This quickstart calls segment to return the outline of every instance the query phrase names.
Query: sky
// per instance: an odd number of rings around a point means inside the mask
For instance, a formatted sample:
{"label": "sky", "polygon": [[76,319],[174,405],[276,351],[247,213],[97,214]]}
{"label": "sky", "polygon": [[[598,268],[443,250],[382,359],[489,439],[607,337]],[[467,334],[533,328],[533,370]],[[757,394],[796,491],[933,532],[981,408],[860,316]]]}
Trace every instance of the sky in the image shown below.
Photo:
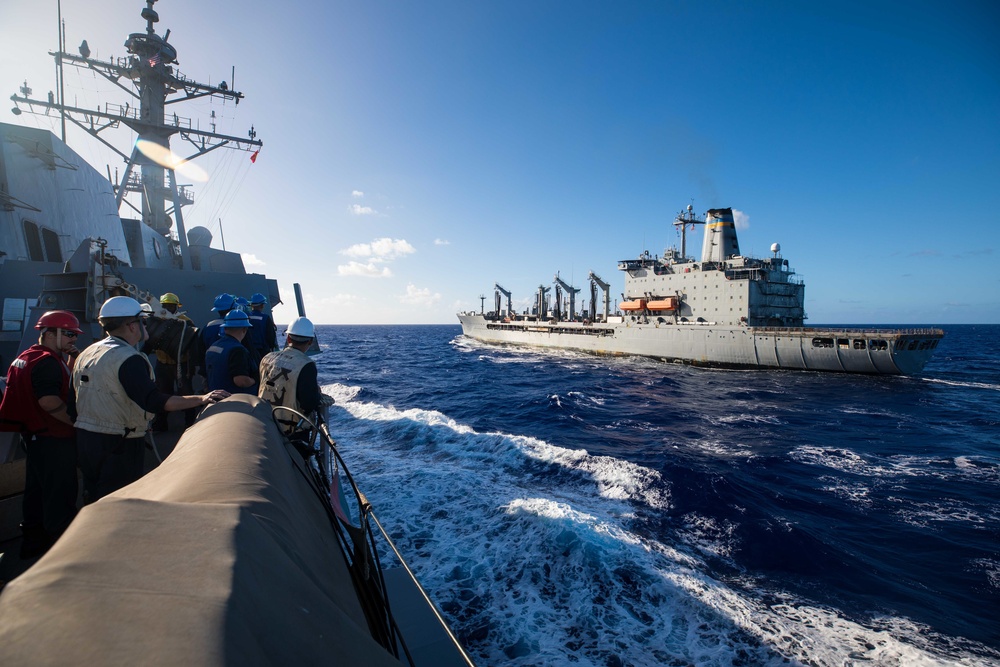
{"label": "sky", "polygon": [[[205,129],[214,110],[218,131],[244,137],[252,126],[264,145],[255,164],[245,152],[219,150],[203,160],[209,180],[194,187],[196,204],[185,210],[185,225],[212,229],[215,245],[242,253],[247,269],[277,279],[285,304],[274,309],[278,323],[295,317],[292,283],[301,283],[310,319],[323,324],[457,323],[456,311],[491,309],[495,282],[510,290],[519,311],[556,275],[587,293],[589,270],[610,281],[615,298],[625,289],[617,261],[680,244],[671,221],[681,209],[735,208],[743,254],[767,257],[774,241],[806,286],[808,324],[921,324],[1000,323],[1000,6],[991,1],[811,2],[512,0],[298,0],[294,2],[163,0],[154,5],[185,76],[208,84],[225,80],[247,97],[239,104],[202,100],[172,108]],[[57,49],[56,0],[1,0],[0,5],[0,92],[9,97],[27,80],[38,98],[54,87],[54,66],[47,52]],[[144,30],[140,0],[62,0],[68,51],[87,38],[93,57],[123,56],[125,35]],[[127,99],[84,70],[67,69],[66,101]],[[122,170],[121,161],[94,141],[71,131],[69,143],[99,170]],[[0,121],[56,128],[50,119],[0,109]],[[700,227],[688,254],[701,252]]]}

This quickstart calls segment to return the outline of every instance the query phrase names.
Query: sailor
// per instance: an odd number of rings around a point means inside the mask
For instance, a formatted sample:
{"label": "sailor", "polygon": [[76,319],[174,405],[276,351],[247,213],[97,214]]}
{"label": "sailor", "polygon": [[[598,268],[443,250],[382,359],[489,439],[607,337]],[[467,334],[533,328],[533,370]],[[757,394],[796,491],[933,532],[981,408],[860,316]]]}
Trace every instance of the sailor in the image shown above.
{"label": "sailor", "polygon": [[227,314],[221,327],[222,333],[219,337],[206,351],[207,384],[209,389],[221,389],[231,393],[243,393],[256,394],[258,370],[252,359],[250,351],[242,344],[251,326],[247,314],[240,310],[232,310]]}
{"label": "sailor", "polygon": [[233,296],[227,293],[222,293],[215,298],[212,310],[217,313],[217,317],[209,322],[201,329],[199,339],[201,345],[198,354],[198,367],[195,374],[203,377],[207,375],[205,356],[207,349],[218,340],[225,317],[235,306],[235,300]]}
{"label": "sailor", "polygon": [[264,307],[268,301],[263,294],[258,292],[250,296],[249,303],[251,310],[248,314],[252,325],[250,340],[251,345],[255,350],[259,359],[263,359],[266,354],[277,350],[277,344],[276,327],[270,314],[264,312]]}
{"label": "sailor", "polygon": [[143,474],[144,452],[143,440],[150,418],[158,411],[177,411],[217,402],[229,395],[223,391],[215,391],[201,395],[170,395],[157,390],[150,361],[136,347],[148,338],[144,319],[149,313],[134,298],[117,295],[107,300],[100,309],[99,322],[108,336],[85,349],[78,357],[72,373],[72,387],[76,395],[78,462],[82,473],[85,502],[92,502],[136,480]]}
{"label": "sailor", "polygon": [[[155,380],[157,389],[166,394],[173,394],[176,390],[183,394],[193,394],[191,379],[193,369],[190,363],[190,354],[186,352],[182,353],[179,360],[175,358],[176,352],[155,349],[155,353],[157,360],[155,371]],[[162,295],[159,301],[162,308],[186,323],[188,327],[193,327],[193,321],[184,313],[178,313],[178,309],[182,306],[176,294],[168,292]],[[159,411],[153,421],[152,426],[153,431],[167,431],[167,415],[166,411]],[[185,411],[185,426],[191,426],[197,416],[197,408],[192,408]]]}
{"label": "sailor", "polygon": [[33,558],[45,552],[63,532],[76,515],[77,485],[77,457],[70,389],[70,370],[66,359],[71,362],[79,354],[75,344],[81,329],[77,318],[68,311],[48,311],[41,316],[35,326],[39,331],[38,343],[25,350],[11,365],[8,373],[7,390],[0,404],[0,430],[20,432],[26,445],[25,488],[22,500],[23,520],[21,526],[23,539],[20,554],[22,559]]}
{"label": "sailor", "polygon": [[[285,349],[267,354],[261,362],[260,372],[261,380],[259,396],[273,405],[291,408],[311,418],[312,414],[326,403],[318,385],[317,367],[307,354],[315,336],[314,324],[307,318],[298,316],[289,326],[286,332]],[[287,435],[294,436],[299,420],[292,412],[278,411],[275,416]]]}
{"label": "sailor", "polygon": [[225,316],[235,307],[235,299],[231,294],[224,293],[216,296],[212,310],[218,314],[217,318],[212,320],[202,329],[201,334],[203,346],[207,350],[219,337]]}

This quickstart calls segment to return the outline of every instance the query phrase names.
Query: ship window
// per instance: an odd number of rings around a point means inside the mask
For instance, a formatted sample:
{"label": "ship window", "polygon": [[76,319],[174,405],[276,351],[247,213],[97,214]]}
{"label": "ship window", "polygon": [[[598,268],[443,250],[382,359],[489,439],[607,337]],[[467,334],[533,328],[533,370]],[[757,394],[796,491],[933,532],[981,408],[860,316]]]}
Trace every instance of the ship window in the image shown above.
{"label": "ship window", "polygon": [[861,350],[866,349],[866,344],[865,340],[861,339],[855,339],[853,343],[854,350],[855,349]]}
{"label": "ship window", "polygon": [[29,257],[30,261],[45,261],[38,227],[35,223],[24,219],[23,225],[25,238],[28,247]]}
{"label": "ship window", "polygon": [[907,349],[910,351],[917,349],[918,341],[915,340],[910,342]]}
{"label": "ship window", "polygon": [[880,339],[876,339],[869,341],[869,349],[878,350],[887,350],[888,346],[887,341]]}
{"label": "ship window", "polygon": [[812,346],[817,347],[831,348],[834,346],[834,342],[833,338],[821,338],[817,337],[812,339]]}
{"label": "ship window", "polygon": [[837,343],[839,348],[846,348],[849,346],[848,339],[837,339]]}
{"label": "ship window", "polygon": [[53,230],[42,227],[41,234],[47,261],[54,262],[63,262],[61,250],[59,244],[59,239],[57,235]]}

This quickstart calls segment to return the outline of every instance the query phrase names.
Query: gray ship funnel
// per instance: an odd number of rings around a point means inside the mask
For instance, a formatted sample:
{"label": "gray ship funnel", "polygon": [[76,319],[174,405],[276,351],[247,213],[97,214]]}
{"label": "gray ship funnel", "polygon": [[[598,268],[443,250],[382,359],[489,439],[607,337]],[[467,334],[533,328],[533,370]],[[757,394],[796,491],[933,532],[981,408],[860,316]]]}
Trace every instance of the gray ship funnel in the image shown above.
{"label": "gray ship funnel", "polygon": [[733,256],[740,255],[738,241],[733,213],[731,207],[721,209],[711,209],[707,212],[702,255],[702,262],[721,262]]}

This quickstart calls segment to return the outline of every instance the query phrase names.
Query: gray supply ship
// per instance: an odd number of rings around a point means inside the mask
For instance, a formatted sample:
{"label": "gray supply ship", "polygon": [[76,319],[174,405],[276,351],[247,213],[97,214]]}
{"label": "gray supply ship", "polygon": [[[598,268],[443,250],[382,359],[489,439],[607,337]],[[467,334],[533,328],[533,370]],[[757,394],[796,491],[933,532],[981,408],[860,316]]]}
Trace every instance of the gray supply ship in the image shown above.
{"label": "gray supply ship", "polygon": [[[85,508],[47,554],[21,575],[27,562],[17,560],[17,538],[26,465],[19,434],[0,432],[0,578],[17,577],[0,592],[4,653],[24,664],[68,661],[221,664],[267,662],[468,665],[470,661],[406,566],[382,570],[372,526],[382,529],[324,427],[313,425],[311,454],[291,445],[277,429],[269,405],[251,396],[235,396],[204,411],[159,468],[137,482]],[[38,340],[34,324],[45,310],[68,310],[81,322],[80,348],[103,336],[96,317],[106,298],[125,294],[150,305],[161,330],[174,331],[169,340],[185,346],[194,333],[159,305],[158,294],[178,293],[186,313],[198,327],[209,321],[215,295],[264,293],[271,305],[281,303],[276,280],[247,272],[240,254],[212,247],[212,233],[203,225],[186,229],[183,208],[193,203],[193,193],[178,181],[192,160],[221,148],[240,150],[252,161],[262,145],[251,125],[245,138],[221,134],[167,109],[171,105],[206,98],[237,104],[244,96],[223,82],[213,86],[195,82],[177,70],[177,50],[156,29],[155,0],[147,0],[141,12],[146,30],[128,35],[124,58],[94,59],[85,40],[73,54],[59,41],[56,88],[44,99],[35,98],[27,81],[11,98],[15,117],[27,111],[61,120],[62,139],[45,130],[0,123],[0,366],[5,370],[18,353]],[[129,100],[88,109],[68,103],[61,84],[65,67],[85,68]],[[77,126],[118,154],[125,166],[120,180],[93,167],[65,143],[66,123]],[[104,133],[129,128],[138,139],[123,152]],[[182,158],[172,152],[169,141],[176,136],[190,153]],[[160,435],[159,450],[170,452],[177,433]],[[305,314],[296,288],[299,315]]]}
{"label": "gray supply ship", "polygon": [[[755,258],[741,255],[732,208],[710,209],[700,221],[690,206],[673,221],[681,235],[681,248],[668,248],[662,258],[645,252],[637,258],[619,261],[618,268],[625,273],[625,289],[615,315],[610,312],[610,284],[590,271],[590,307],[577,314],[576,296],[581,290],[554,276],[555,304],[549,305],[550,286],[540,285],[530,312],[514,313],[510,292],[496,283],[494,311],[458,313],[464,334],[479,341],[576,350],[606,355],[635,355],[705,366],[744,368],[773,368],[880,374],[915,374],[923,368],[945,333],[939,329],[889,329],[813,328],[804,326],[804,283],[797,278],[775,242],[770,258]],[[697,225],[705,225],[701,261],[686,256],[687,231]],[[603,312],[599,312],[598,292],[603,292]]]}

